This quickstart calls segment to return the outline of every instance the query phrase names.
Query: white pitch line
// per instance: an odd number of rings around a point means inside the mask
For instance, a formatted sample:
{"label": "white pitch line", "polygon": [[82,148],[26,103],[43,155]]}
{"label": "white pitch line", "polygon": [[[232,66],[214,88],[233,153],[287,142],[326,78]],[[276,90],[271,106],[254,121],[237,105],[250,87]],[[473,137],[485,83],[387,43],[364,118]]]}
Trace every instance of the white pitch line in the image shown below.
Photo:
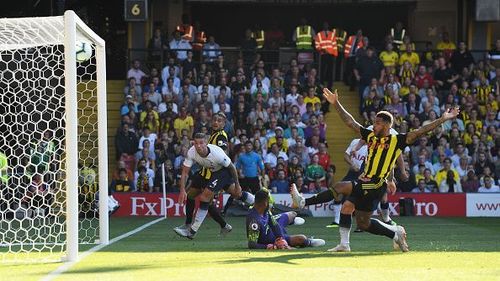
{"label": "white pitch line", "polygon": [[101,249],[130,236],[134,235],[134,234],[143,230],[148,227],[161,221],[166,218],[162,217],[150,222],[143,225],[133,230],[123,234],[110,240],[108,245],[103,245],[105,244],[100,244],[80,254],[78,260],[73,262],[68,262],[62,265],[50,273],[45,277],[40,280],[44,281],[48,281],[52,280],[71,268],[74,265],[85,258],[89,255],[97,251],[101,250]]}

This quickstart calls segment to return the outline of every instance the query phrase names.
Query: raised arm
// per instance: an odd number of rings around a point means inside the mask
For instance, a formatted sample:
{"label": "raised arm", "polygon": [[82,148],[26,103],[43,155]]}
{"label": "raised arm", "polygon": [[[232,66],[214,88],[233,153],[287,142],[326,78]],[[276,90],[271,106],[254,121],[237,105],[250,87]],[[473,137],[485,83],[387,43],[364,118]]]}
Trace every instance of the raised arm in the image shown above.
{"label": "raised arm", "polygon": [[334,105],[335,108],[339,115],[346,125],[359,134],[360,134],[360,130],[361,126],[353,117],[349,112],[347,112],[338,99],[338,94],[336,89],[333,93],[328,89],[323,87],[323,95],[328,102]]}
{"label": "raised arm", "polygon": [[416,130],[412,131],[407,134],[406,141],[407,144],[411,144],[415,142],[418,138],[427,133],[433,130],[438,126],[445,122],[446,121],[454,118],[458,115],[460,111],[458,107],[454,107],[456,108],[449,108],[440,118],[433,121],[423,126]]}

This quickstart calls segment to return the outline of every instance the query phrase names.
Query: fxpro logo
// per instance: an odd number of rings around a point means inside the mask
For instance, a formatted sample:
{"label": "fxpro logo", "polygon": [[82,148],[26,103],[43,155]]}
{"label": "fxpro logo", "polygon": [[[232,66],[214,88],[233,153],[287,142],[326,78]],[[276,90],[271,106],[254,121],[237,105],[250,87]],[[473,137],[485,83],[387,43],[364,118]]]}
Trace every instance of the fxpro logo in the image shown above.
{"label": "fxpro logo", "polygon": [[149,201],[144,197],[131,197],[131,216],[137,216],[141,215],[146,216],[164,216],[166,211],[172,208],[174,208],[173,216],[179,216],[184,215],[184,208],[180,204],[176,202],[171,198],[158,198],[153,201]]}
{"label": "fxpro logo", "polygon": [[[414,199],[414,208],[415,216],[436,216],[439,210],[438,206],[439,205],[434,202],[416,202]],[[399,202],[391,202],[389,205],[389,210],[391,215],[399,215],[399,213],[396,208],[400,207],[399,206]]]}

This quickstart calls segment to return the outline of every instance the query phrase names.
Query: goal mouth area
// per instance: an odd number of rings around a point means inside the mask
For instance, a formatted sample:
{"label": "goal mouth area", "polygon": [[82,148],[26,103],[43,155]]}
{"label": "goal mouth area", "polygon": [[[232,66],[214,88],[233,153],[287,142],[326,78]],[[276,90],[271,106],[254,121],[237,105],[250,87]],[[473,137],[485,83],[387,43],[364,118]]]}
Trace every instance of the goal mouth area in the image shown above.
{"label": "goal mouth area", "polygon": [[[60,256],[66,256],[68,261],[77,261],[79,245],[107,244],[109,240],[107,197],[108,164],[105,42],[72,11],[66,11],[64,16],[27,18],[0,18],[0,87],[2,91],[0,98],[0,130],[2,134],[0,141],[0,261],[18,263],[42,261],[46,261],[46,256],[59,255],[53,260],[60,261]],[[85,54],[77,52],[78,48],[83,49]]]}

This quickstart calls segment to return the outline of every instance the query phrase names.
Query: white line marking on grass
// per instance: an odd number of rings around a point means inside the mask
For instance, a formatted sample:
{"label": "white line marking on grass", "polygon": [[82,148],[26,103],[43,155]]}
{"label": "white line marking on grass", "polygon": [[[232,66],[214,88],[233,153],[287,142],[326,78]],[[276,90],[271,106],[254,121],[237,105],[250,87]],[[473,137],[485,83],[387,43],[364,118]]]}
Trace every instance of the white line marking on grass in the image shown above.
{"label": "white line marking on grass", "polygon": [[74,262],[69,262],[65,263],[50,273],[45,277],[40,280],[44,281],[48,281],[52,280],[71,268],[71,267],[91,254],[104,248],[110,245],[123,239],[133,235],[165,219],[166,218],[162,217],[150,222],[143,225],[133,230],[123,234],[110,240],[108,245],[101,244],[94,247],[80,254],[78,260]]}

